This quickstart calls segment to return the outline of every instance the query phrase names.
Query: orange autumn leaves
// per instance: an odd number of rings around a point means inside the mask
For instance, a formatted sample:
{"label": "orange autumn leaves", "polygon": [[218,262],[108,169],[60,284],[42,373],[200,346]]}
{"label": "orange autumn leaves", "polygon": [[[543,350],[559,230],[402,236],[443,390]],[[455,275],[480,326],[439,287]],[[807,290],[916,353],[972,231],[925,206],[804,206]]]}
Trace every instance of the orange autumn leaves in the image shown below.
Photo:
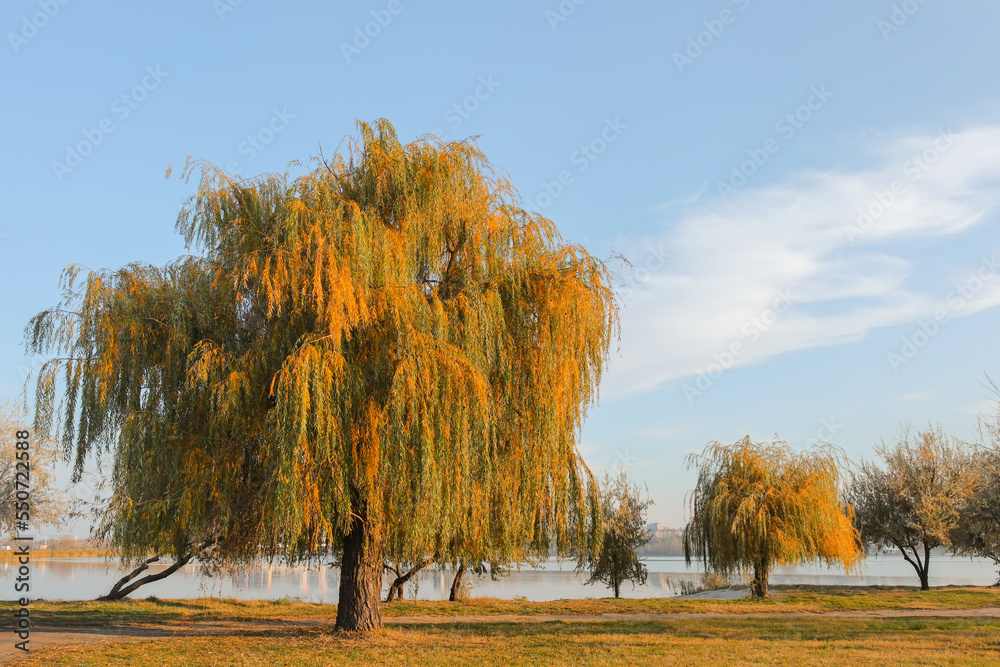
{"label": "orange autumn leaves", "polygon": [[[313,170],[295,179],[272,174],[241,182],[204,164],[191,162],[185,172],[201,171],[200,187],[176,221],[193,253],[163,267],[136,265],[67,282],[63,304],[34,318],[28,343],[40,351],[60,348],[63,360],[50,367],[40,405],[43,423],[61,417],[64,436],[82,458],[107,443],[114,452],[115,495],[104,528],[131,555],[183,538],[222,535],[219,556],[236,560],[278,551],[300,556],[345,533],[357,499],[366,503],[370,520],[389,526],[393,549],[416,554],[443,549],[546,553],[553,535],[563,550],[580,534],[599,529],[591,476],[575,448],[586,409],[594,400],[618,321],[609,272],[604,263],[561,239],[552,221],[520,209],[517,194],[472,143],[423,140],[403,146],[386,120],[361,129],[344,154],[315,161]],[[60,379],[69,401],[58,407],[54,387],[59,365],[77,369]]]}

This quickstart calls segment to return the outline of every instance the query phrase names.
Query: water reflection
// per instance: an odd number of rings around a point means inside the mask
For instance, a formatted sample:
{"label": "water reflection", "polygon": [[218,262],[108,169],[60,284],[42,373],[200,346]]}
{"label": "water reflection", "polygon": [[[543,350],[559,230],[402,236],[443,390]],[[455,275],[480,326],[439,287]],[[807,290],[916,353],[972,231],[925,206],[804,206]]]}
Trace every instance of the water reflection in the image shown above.
{"label": "water reflection", "polygon": [[[322,603],[336,602],[340,571],[324,566],[286,566],[263,563],[246,569],[234,576],[203,576],[199,566],[190,564],[168,578],[141,588],[133,597],[155,596],[166,599],[209,597],[230,597],[242,599],[278,599],[287,597]],[[535,601],[610,596],[609,590],[601,585],[584,585],[588,575],[573,571],[572,563],[553,562],[543,563],[539,571],[527,568],[495,581],[487,577],[465,576],[472,585],[471,596],[509,599],[519,596]],[[117,563],[96,559],[32,560],[32,599],[93,599],[107,592],[123,574]],[[918,585],[914,570],[896,555],[867,560],[863,576],[847,576],[841,571],[827,569],[822,566],[800,566],[781,568],[771,578],[771,584]],[[645,586],[623,585],[622,596],[633,598],[670,597],[680,593],[683,582],[699,582],[699,568],[686,569],[682,558],[653,558],[645,560],[650,574]],[[986,561],[939,556],[931,560],[931,585],[991,585],[997,578],[993,563]],[[405,597],[427,600],[447,599],[453,576],[451,571],[433,568],[423,572],[406,586]],[[13,598],[14,562],[0,562],[1,579],[10,583],[5,598]],[[150,573],[165,569],[168,565],[153,564]],[[384,593],[388,588],[389,578],[385,579]]]}

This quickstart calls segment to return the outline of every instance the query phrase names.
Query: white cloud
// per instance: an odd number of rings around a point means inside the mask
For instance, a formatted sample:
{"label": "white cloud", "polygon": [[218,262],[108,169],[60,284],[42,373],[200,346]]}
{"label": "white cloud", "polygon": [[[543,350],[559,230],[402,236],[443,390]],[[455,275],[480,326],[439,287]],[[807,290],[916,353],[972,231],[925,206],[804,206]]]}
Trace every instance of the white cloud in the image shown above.
{"label": "white cloud", "polygon": [[[736,342],[744,345],[733,365],[756,363],[785,352],[860,340],[872,329],[919,321],[948,306],[948,290],[913,287],[920,266],[904,256],[903,240],[961,234],[1000,208],[1000,127],[984,127],[951,134],[934,132],[898,138],[878,147],[879,167],[856,171],[808,171],[794,175],[785,182],[739,192],[728,200],[697,204],[659,237],[636,242],[620,250],[634,262],[625,279],[642,285],[624,297],[621,357],[613,360],[602,393],[607,398],[651,390],[667,381],[701,374]],[[1000,278],[987,284],[950,316],[958,317],[1000,304]],[[774,318],[772,308],[790,299],[795,304]],[[955,267],[955,276],[972,275],[980,266]]]}
{"label": "white cloud", "polygon": [[956,413],[974,415],[979,417],[988,418],[996,413],[997,409],[997,402],[994,400],[985,400],[973,405],[960,407],[955,409]]}

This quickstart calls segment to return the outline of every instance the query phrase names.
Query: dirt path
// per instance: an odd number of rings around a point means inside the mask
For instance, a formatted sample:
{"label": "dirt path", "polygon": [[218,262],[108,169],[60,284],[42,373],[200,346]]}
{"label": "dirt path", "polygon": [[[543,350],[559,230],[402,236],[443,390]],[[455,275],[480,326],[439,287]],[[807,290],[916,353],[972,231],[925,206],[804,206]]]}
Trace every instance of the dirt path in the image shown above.
{"label": "dirt path", "polygon": [[[651,613],[583,615],[494,615],[385,617],[386,626],[446,624],[580,622],[603,622],[629,620],[666,620],[724,618],[786,618],[790,619],[817,618],[877,619],[890,618],[1000,618],[1000,608],[978,608],[939,610],[929,609],[826,612],[811,612],[707,613]],[[63,646],[83,646],[107,643],[142,641],[163,638],[238,633],[279,633],[295,629],[333,626],[334,618],[306,619],[287,621],[278,620],[259,622],[207,622],[173,623],[156,626],[121,626],[81,628],[37,627],[32,629],[30,645],[33,653],[46,649]],[[15,640],[12,630],[6,629],[0,651],[0,664],[11,663],[24,654],[13,647]]]}
{"label": "dirt path", "polygon": [[660,620],[726,618],[843,618],[866,619],[920,617],[991,618],[1000,618],[1000,608],[978,608],[943,610],[926,609],[904,610],[884,610],[829,612],[762,612],[740,613],[701,613],[691,612],[669,613],[608,613],[597,615],[481,615],[459,616],[412,616],[385,618],[386,625],[512,622],[600,622],[628,620]]}

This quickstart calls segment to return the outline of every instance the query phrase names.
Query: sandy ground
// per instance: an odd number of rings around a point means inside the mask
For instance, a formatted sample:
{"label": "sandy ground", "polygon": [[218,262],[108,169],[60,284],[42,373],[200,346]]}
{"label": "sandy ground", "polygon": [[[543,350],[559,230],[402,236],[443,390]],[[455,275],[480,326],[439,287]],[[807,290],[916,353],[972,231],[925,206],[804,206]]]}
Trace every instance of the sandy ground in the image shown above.
{"label": "sandy ground", "polygon": [[[1000,618],[1000,607],[950,610],[885,610],[805,613],[797,612],[781,612],[734,614],[716,613],[653,613],[582,615],[482,615],[456,616],[410,616],[385,618],[386,626],[432,624],[580,622],[601,622],[631,620],[658,620],[724,618],[843,618],[866,619],[895,618]],[[293,629],[308,627],[333,627],[334,619],[300,619],[293,621],[278,621],[235,623],[202,622],[169,624],[157,626],[126,626],[91,628],[32,628],[30,645],[33,653],[49,648],[151,640],[160,638],[224,634],[239,632],[268,632],[279,633]],[[14,664],[24,653],[14,648],[15,637],[10,629],[4,633],[6,639],[0,647],[0,664]]]}

